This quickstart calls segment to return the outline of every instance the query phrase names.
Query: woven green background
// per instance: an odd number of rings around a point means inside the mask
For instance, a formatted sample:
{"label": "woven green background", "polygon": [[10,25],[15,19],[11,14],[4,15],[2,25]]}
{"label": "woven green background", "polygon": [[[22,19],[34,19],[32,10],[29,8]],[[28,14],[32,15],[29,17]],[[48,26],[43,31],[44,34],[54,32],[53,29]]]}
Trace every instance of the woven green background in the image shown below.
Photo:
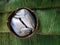
{"label": "woven green background", "polygon": [[[56,8],[52,9],[53,8],[49,9],[43,9],[45,10],[37,9],[37,8],[48,7],[60,7],[60,0],[0,0],[0,45],[60,45],[60,36],[57,35],[60,35],[60,8]],[[10,12],[17,9],[18,8],[22,8],[20,7],[34,8],[36,8],[36,9],[37,10],[33,10],[36,15],[38,19],[40,24],[39,29],[38,29],[36,34],[29,38],[25,39],[21,39],[12,34],[9,30],[6,24],[7,20],[8,17],[10,13],[8,12]]]}

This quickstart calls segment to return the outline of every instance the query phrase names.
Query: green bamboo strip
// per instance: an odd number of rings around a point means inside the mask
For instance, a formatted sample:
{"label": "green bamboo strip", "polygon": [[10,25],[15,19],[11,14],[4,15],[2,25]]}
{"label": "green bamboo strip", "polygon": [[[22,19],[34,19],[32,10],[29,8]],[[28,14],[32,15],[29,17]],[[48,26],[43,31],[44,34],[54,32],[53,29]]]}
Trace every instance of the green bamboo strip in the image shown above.
{"label": "green bamboo strip", "polygon": [[[59,35],[60,33],[60,19],[59,21],[60,17],[60,12],[59,14],[60,10],[59,12],[60,9],[49,9],[47,10],[34,10],[35,13],[39,21],[39,27],[36,31],[37,33],[43,35],[43,34],[46,35],[50,35],[48,34],[55,35]],[[6,22],[9,15],[10,14],[6,13],[4,14],[0,14],[1,15],[0,17],[1,21],[0,19],[1,22],[0,27],[0,32],[10,32],[7,26],[7,23]]]}
{"label": "green bamboo strip", "polygon": [[46,7],[56,6],[60,6],[60,0],[52,0],[54,1],[50,0],[12,0],[14,1],[10,0],[8,1],[6,0],[2,1],[4,0],[0,1],[0,12],[9,12],[14,10],[18,8],[24,7],[33,8]]}
{"label": "green bamboo strip", "polygon": [[21,39],[10,33],[0,33],[0,45],[59,45],[60,43],[60,36],[53,36],[45,35],[41,35],[37,34],[32,36],[32,37],[25,39]]}

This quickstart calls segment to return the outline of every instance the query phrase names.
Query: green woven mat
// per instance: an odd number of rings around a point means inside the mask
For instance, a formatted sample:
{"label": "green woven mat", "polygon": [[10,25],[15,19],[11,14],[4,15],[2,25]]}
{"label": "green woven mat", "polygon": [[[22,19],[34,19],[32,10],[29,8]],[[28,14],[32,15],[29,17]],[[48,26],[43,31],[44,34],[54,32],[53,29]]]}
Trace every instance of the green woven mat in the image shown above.
{"label": "green woven mat", "polygon": [[36,34],[38,35],[33,35],[32,37],[25,39],[21,39],[10,33],[0,33],[0,45],[60,45],[60,36],[52,36],[42,35]]}
{"label": "green woven mat", "polygon": [[[36,32],[39,34],[45,34],[43,35],[47,34],[46,35],[52,34],[50,35],[59,35],[60,33],[60,15],[59,11],[60,9],[50,9],[46,10],[33,10],[35,13],[39,21],[39,28]],[[7,22],[6,24],[7,20],[7,19],[9,15],[8,13],[3,13],[5,14],[0,14],[0,24],[1,22],[0,27],[0,32],[10,32],[7,26]],[[41,31],[41,32],[40,33],[40,31]]]}
{"label": "green woven mat", "polygon": [[60,7],[60,0],[0,0],[0,12],[8,12],[16,9],[22,7],[24,7],[34,8],[47,7]]}
{"label": "green woven mat", "polygon": [[[59,9],[60,5],[60,0],[0,0],[0,45],[60,45],[60,36],[55,36],[58,35],[60,34],[60,7]],[[39,28],[36,32],[36,34],[29,38],[25,39],[21,39],[15,36],[14,34],[10,33],[10,32],[6,24],[7,19],[9,15],[9,11],[10,12],[17,9],[17,8],[21,8],[19,7],[26,7],[31,8],[35,8],[37,9],[37,10],[33,10],[35,13],[38,19],[40,24]],[[48,8],[49,7],[58,7],[53,9],[49,8],[51,9],[47,9],[41,10],[42,7],[43,8]],[[37,8],[41,8],[39,9],[38,9]]]}

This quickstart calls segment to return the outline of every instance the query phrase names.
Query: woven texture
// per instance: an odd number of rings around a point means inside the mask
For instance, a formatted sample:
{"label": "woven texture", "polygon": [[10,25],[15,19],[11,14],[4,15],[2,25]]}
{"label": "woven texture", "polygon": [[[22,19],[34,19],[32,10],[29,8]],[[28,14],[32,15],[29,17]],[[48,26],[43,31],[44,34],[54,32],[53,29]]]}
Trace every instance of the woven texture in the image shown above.
{"label": "woven texture", "polygon": [[38,35],[40,34],[34,35],[30,38],[25,39],[21,39],[17,37],[10,33],[0,33],[0,45],[60,45],[60,36],[50,36],[44,35],[46,36],[42,35]]}
{"label": "woven texture", "polygon": [[[0,45],[60,45],[60,36],[56,36],[56,35],[60,35],[60,7],[59,9],[60,5],[60,0],[0,0]],[[37,17],[39,21],[39,28],[36,32],[36,34],[29,38],[25,39],[21,39],[15,36],[14,34],[10,33],[9,29],[8,28],[6,23],[7,21],[7,19],[10,14],[10,12],[16,10],[18,8],[22,8],[20,7],[25,7],[33,9],[33,10]],[[51,8],[52,7],[58,7],[56,8]],[[42,10],[41,8],[46,8]],[[50,8],[48,8],[49,6]],[[35,8],[37,9],[34,9]]]}

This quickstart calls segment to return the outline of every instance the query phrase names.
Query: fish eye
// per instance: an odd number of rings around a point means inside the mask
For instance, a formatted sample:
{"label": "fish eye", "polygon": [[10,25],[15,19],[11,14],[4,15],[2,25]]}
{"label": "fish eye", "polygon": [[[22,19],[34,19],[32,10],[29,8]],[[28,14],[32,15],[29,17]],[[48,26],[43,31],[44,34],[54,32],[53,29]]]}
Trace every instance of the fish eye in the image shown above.
{"label": "fish eye", "polygon": [[10,31],[14,33],[17,37],[22,38],[30,37],[35,31],[38,25],[38,21],[36,16],[32,10],[27,8],[20,8],[12,12],[8,18],[8,20],[7,25]]}

